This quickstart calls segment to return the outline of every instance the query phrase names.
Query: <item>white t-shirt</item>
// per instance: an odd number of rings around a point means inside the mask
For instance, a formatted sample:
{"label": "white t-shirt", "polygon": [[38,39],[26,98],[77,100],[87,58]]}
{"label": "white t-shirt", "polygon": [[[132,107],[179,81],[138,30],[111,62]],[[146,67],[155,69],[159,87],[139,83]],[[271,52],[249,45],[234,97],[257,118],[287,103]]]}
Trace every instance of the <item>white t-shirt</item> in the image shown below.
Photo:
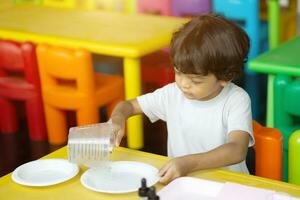
{"label": "white t-shirt", "polygon": [[[175,83],[171,83],[153,92],[141,96],[137,98],[139,105],[145,114],[153,123],[159,119],[166,121],[168,132],[168,156],[175,157],[191,154],[206,152],[226,143],[230,132],[236,130],[248,132],[251,138],[249,144],[251,147],[254,143],[254,139],[252,129],[251,102],[248,94],[241,88],[232,83],[227,84],[217,96],[207,101],[191,100],[186,98]],[[223,168],[244,173],[249,173],[244,160],[240,163]]]}

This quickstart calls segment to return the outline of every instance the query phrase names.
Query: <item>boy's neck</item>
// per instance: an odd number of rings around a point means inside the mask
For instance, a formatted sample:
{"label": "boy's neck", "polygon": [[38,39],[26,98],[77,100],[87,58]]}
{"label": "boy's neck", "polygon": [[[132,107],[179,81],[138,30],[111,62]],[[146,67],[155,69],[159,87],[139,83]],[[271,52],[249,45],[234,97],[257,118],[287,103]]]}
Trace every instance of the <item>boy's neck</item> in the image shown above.
{"label": "boy's neck", "polygon": [[202,99],[198,99],[201,101],[208,101],[216,97],[221,93],[225,86],[219,86],[221,87],[217,89],[219,90],[217,90],[208,96]]}

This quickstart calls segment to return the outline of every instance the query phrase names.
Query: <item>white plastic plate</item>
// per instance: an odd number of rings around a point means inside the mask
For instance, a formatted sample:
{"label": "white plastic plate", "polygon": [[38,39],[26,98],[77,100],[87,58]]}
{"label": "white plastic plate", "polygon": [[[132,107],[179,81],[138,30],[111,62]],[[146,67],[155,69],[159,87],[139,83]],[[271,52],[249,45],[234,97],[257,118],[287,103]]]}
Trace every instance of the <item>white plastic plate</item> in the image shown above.
{"label": "white plastic plate", "polygon": [[84,172],[80,179],[83,186],[91,190],[99,192],[110,193],[125,193],[137,191],[141,184],[141,179],[146,177],[147,182],[147,186],[151,186],[158,182],[159,178],[158,169],[150,165],[143,163],[139,162],[127,161],[118,161],[116,162],[111,162],[103,167],[91,168]]}
{"label": "white plastic plate", "polygon": [[41,160],[31,161],[20,166],[15,169],[12,174],[12,180],[19,184],[27,186],[48,186],[64,182],[76,176],[79,171],[78,165],[73,164],[68,161],[64,159],[43,159]]}

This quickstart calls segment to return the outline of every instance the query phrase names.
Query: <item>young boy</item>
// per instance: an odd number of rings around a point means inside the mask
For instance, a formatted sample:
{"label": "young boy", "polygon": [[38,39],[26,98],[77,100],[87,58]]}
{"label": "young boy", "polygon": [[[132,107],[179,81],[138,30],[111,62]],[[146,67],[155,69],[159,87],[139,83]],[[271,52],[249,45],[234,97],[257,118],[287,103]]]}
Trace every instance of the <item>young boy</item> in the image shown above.
{"label": "young boy", "polygon": [[174,33],[171,43],[171,58],[174,66],[176,83],[169,84],[151,93],[143,95],[134,99],[119,103],[114,110],[111,117],[112,122],[120,127],[118,134],[117,144],[119,144],[124,133],[125,121],[131,116],[143,113],[153,122],[159,119],[166,121],[168,130],[168,156],[173,158],[159,172],[161,177],[160,182],[167,183],[176,178],[198,170],[214,168],[223,168],[244,173],[248,173],[245,161],[248,147],[254,144],[252,129],[251,105],[249,96],[244,90],[230,82],[242,72],[249,48],[249,39],[246,33],[235,24],[219,16],[209,14],[193,18],[190,22],[186,23],[181,29]]}

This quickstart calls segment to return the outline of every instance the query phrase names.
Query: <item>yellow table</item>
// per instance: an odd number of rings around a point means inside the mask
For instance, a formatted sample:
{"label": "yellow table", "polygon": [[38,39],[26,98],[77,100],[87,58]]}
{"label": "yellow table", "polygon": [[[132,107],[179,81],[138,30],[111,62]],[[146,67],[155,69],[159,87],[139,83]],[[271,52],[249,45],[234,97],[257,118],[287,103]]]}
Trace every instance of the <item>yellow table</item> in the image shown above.
{"label": "yellow table", "polygon": [[[129,15],[118,13],[94,11],[68,10],[38,6],[29,4],[21,4],[8,9],[2,9],[0,13],[0,38],[10,39],[18,41],[31,41],[35,43],[45,43],[67,47],[76,48],[85,48],[91,52],[105,55],[123,57],[124,59],[124,70],[125,88],[126,100],[141,95],[140,57],[144,55],[158,50],[168,45],[170,41],[172,33],[187,21],[183,19],[166,17],[139,15]],[[128,146],[137,149],[143,147],[142,120],[141,116],[132,117],[128,122]]]}
{"label": "yellow table", "polygon": [[2,9],[6,9],[14,6],[14,2],[11,0],[0,0],[0,11]]}
{"label": "yellow table", "polygon": [[[136,192],[123,194],[108,194],[91,191],[83,187],[80,183],[80,177],[85,169],[81,168],[80,173],[74,178],[66,182],[54,186],[39,188],[22,186],[13,182],[10,174],[0,178],[0,199],[4,199],[9,200],[13,199],[20,200],[30,200],[43,198],[44,200],[49,199],[57,200],[62,199],[70,199],[74,200],[79,199],[99,200],[100,199],[118,199],[116,200],[135,199],[138,197]],[[254,176],[246,175],[224,170],[208,170],[204,171],[201,171],[191,174],[191,176],[201,178],[222,182],[230,181],[247,185],[270,189],[278,191],[286,192],[292,195],[300,197],[300,187],[295,185]],[[166,157],[134,150],[119,147],[113,150],[112,160],[116,160],[137,161],[147,163],[159,168],[163,166],[167,162],[168,158]],[[67,158],[66,146],[48,155],[43,158]],[[164,186],[158,183],[154,186],[159,190]]]}

